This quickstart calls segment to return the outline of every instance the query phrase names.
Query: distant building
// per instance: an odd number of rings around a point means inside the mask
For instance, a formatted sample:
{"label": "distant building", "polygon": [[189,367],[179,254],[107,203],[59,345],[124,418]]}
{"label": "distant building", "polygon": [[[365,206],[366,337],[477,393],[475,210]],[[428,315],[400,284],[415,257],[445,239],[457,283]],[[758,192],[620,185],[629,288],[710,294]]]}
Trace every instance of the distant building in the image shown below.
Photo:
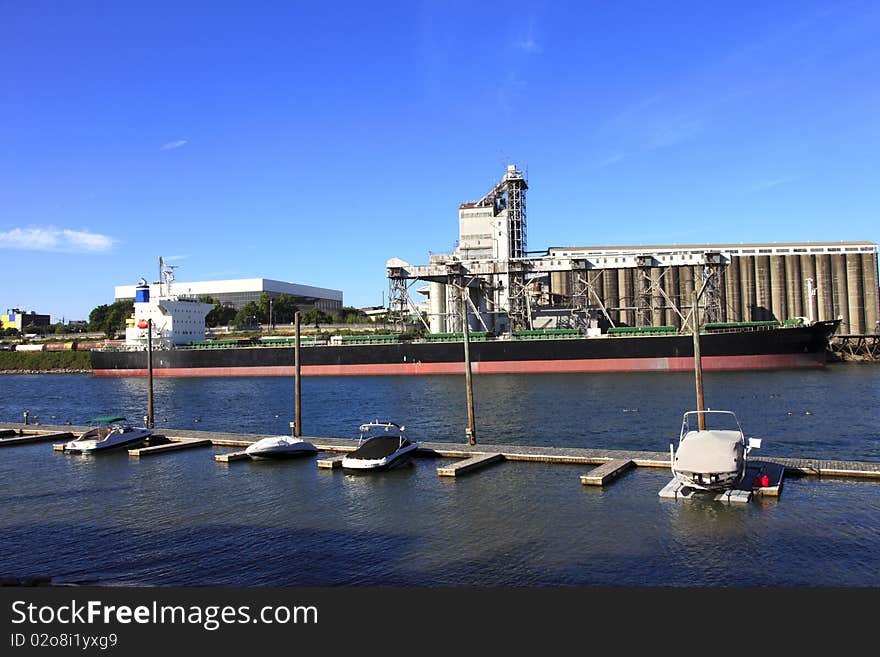
{"label": "distant building", "polygon": [[39,327],[49,327],[51,324],[50,315],[44,315],[38,314],[33,311],[24,312],[17,308],[7,309],[6,313],[0,316],[0,328],[5,329],[10,328],[14,328],[23,333],[30,332],[29,329]]}
{"label": "distant building", "polygon": [[360,309],[370,320],[374,322],[386,319],[388,315],[388,309],[383,306],[372,306],[370,307],[365,307]]}
{"label": "distant building", "polygon": [[[169,292],[167,283],[150,283],[150,295],[155,297],[172,294],[177,296],[199,298],[208,297],[239,310],[249,302],[258,303],[261,295],[265,292],[271,298],[275,298],[284,293],[294,298],[294,302],[302,312],[314,308],[329,313],[339,312],[343,305],[343,295],[342,291],[262,278],[192,282],[174,281]],[[115,286],[115,301],[128,300],[134,301],[136,285]]]}

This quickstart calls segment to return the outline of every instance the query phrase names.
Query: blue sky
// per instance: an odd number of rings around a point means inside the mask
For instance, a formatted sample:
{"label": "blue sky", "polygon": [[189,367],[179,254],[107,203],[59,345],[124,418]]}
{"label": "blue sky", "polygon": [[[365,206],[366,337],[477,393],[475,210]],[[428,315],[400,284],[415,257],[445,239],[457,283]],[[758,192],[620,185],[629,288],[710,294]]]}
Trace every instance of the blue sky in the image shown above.
{"label": "blue sky", "polygon": [[432,252],[449,252],[457,236],[457,206],[484,194],[512,162],[528,174],[528,247],[724,242],[880,240],[880,4],[873,2],[358,2],[121,2],[0,0],[0,306],[52,314],[53,320],[86,318],[91,308],[113,300],[113,286],[157,277],[159,255],[177,266],[178,281],[263,277],[343,290],[346,305],[377,305],[387,293],[385,262],[393,256],[422,265]]}

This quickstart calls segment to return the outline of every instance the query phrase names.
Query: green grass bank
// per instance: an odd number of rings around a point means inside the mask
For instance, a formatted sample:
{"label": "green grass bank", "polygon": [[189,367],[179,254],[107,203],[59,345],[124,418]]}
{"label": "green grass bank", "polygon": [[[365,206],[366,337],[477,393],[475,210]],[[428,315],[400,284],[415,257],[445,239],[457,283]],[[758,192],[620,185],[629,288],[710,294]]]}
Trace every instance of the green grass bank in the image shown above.
{"label": "green grass bank", "polygon": [[34,352],[0,351],[0,372],[15,373],[25,372],[29,373],[40,372],[91,372],[90,352],[63,351],[59,352]]}

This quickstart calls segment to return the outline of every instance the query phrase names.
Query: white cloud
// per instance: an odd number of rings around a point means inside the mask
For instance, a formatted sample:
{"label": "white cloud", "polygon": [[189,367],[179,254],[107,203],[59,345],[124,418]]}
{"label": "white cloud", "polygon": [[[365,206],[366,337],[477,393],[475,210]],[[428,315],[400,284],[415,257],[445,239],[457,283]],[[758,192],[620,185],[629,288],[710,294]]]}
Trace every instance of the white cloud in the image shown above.
{"label": "white cloud", "polygon": [[693,138],[702,132],[704,128],[702,120],[696,117],[678,116],[659,124],[655,129],[653,135],[649,138],[648,149],[660,149],[673,146]]}
{"label": "white cloud", "polygon": [[516,42],[515,46],[519,49],[527,53],[536,54],[541,54],[543,51],[542,46],[530,35]]}
{"label": "white cloud", "polygon": [[166,143],[161,146],[160,150],[164,151],[177,149],[187,144],[189,140],[178,140]]}
{"label": "white cloud", "polygon": [[783,178],[771,179],[762,181],[750,187],[745,191],[752,192],[756,192],[768,190],[788,183],[794,181],[795,177],[781,177]]}
{"label": "white cloud", "polygon": [[602,169],[620,162],[625,159],[625,155],[622,153],[615,153],[610,155],[597,163],[595,166],[596,169]]}
{"label": "white cloud", "polygon": [[0,248],[56,252],[87,253],[104,252],[110,250],[116,241],[111,237],[96,233],[66,229],[59,229],[51,226],[44,228],[17,228],[7,231],[0,231]]}

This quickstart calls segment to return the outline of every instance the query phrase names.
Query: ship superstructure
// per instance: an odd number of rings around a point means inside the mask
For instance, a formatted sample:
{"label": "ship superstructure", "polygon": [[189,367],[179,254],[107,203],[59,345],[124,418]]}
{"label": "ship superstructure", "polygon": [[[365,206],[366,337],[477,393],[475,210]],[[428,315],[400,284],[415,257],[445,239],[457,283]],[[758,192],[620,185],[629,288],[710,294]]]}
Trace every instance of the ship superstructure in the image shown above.
{"label": "ship superstructure", "polygon": [[214,307],[195,298],[175,294],[173,290],[174,266],[165,264],[164,259],[159,257],[159,268],[158,295],[151,297],[151,286],[142,278],[135,289],[135,298],[132,317],[127,322],[125,334],[125,348],[130,349],[147,349],[148,333],[152,319],[152,333],[150,337],[154,349],[167,349],[205,339],[206,316]]}

